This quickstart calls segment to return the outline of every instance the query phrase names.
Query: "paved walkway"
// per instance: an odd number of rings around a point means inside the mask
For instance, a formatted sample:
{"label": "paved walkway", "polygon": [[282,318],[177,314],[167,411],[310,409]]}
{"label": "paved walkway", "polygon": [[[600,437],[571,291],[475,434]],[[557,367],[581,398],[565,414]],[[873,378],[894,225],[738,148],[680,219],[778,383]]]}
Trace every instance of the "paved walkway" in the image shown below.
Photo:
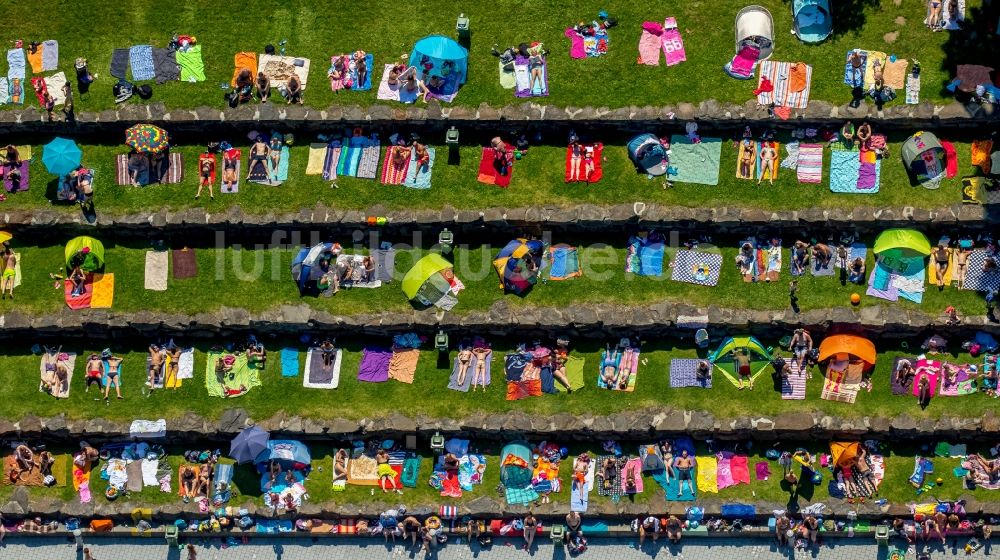
{"label": "paved walkway", "polygon": [[[685,540],[680,547],[671,547],[662,540],[655,544],[648,542],[642,551],[636,550],[633,541],[610,539],[592,539],[590,548],[578,558],[582,560],[647,560],[654,558],[685,560],[886,560],[889,554],[885,548],[880,549],[868,538],[833,540],[816,550],[796,552],[779,551],[769,544],[759,540],[733,539],[724,541],[692,538]],[[197,542],[197,560],[421,560],[426,557],[420,552],[412,553],[401,546],[390,548],[375,540],[356,539],[311,541],[299,538],[283,540],[255,538],[248,544],[222,548],[219,538],[208,542]],[[533,556],[516,547],[508,540],[499,540],[487,551],[454,542],[442,547],[430,559],[435,560],[507,560],[511,559],[566,560],[570,558],[562,547],[556,548],[545,539],[538,539]],[[169,548],[159,539],[110,538],[88,541],[95,560],[187,560],[187,554]],[[0,560],[78,560],[82,558],[73,545],[62,539],[48,538],[19,538],[9,535],[6,545],[0,548]],[[964,540],[949,542],[947,548],[933,547],[929,549],[932,559],[947,558],[977,560],[987,560],[991,555],[988,547],[968,556],[963,552]],[[916,551],[911,547],[905,556],[909,560],[916,560]]]}

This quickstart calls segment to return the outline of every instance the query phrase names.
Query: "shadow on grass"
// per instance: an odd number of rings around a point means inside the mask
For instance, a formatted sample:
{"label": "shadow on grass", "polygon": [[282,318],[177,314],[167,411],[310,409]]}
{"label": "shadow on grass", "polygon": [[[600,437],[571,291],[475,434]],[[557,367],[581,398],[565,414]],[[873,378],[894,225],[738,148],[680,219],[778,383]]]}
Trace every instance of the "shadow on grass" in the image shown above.
{"label": "shadow on grass", "polygon": [[[948,34],[948,39],[942,48],[944,55],[940,66],[948,76],[954,76],[959,64],[979,64],[996,68],[996,54],[1000,47],[1000,38],[997,34],[998,17],[1000,19],[1000,4],[993,2],[984,2],[985,6],[967,7],[965,23],[960,31],[943,31]],[[958,102],[968,102],[970,97],[968,93],[956,92],[955,97]],[[948,97],[952,94],[945,89],[950,79],[940,85],[942,96]],[[996,71],[992,77],[996,79]]]}

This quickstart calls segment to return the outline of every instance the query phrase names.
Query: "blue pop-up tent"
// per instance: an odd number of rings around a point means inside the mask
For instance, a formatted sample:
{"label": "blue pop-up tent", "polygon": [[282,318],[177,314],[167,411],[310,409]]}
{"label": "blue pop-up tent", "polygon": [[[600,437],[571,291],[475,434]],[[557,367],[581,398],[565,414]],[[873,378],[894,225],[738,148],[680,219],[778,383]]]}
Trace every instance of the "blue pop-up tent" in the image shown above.
{"label": "blue pop-up tent", "polygon": [[412,49],[409,61],[409,65],[416,68],[418,77],[426,83],[430,82],[432,77],[437,76],[443,80],[443,84],[436,93],[443,95],[449,95],[455,93],[461,85],[467,81],[468,61],[468,51],[451,38],[440,35],[431,35],[419,40]]}
{"label": "blue pop-up tent", "polygon": [[829,37],[833,29],[833,25],[831,13],[830,0],[793,0],[792,4],[793,20],[793,31],[800,40],[807,43],[819,43]]}
{"label": "blue pop-up tent", "polygon": [[291,273],[293,280],[297,283],[301,295],[312,292],[316,294],[319,290],[315,283],[327,272],[330,263],[334,260],[333,249],[334,243],[318,243],[312,247],[301,249],[291,262]]}

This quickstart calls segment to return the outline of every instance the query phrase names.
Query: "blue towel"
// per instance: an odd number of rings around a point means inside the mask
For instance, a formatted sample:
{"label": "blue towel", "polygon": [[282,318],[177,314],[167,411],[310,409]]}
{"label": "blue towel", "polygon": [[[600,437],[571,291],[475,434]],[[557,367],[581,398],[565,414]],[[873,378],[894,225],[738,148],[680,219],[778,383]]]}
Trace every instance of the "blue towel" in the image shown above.
{"label": "blue towel", "polygon": [[282,146],[281,151],[281,155],[277,169],[272,174],[272,181],[281,182],[288,180],[289,164],[289,148],[286,146]]}
{"label": "blue towel", "polygon": [[297,349],[288,347],[281,350],[280,356],[282,377],[297,377],[299,370],[299,353]]}
{"label": "blue towel", "polygon": [[418,189],[429,189],[431,186],[432,171],[435,159],[435,149],[431,147],[427,147],[429,159],[425,169],[421,168],[418,175],[418,168],[416,164],[416,154],[412,153],[406,176],[402,184],[407,187]]}
{"label": "blue towel", "polygon": [[132,76],[133,81],[145,81],[155,79],[155,74],[152,45],[134,45],[129,50],[129,54]]}
{"label": "blue towel", "polygon": [[17,79],[23,81],[25,79],[26,71],[26,57],[23,49],[19,48],[17,49],[11,49],[7,51],[7,60],[9,69],[7,76],[10,80]]}
{"label": "blue towel", "polygon": [[755,507],[747,504],[723,504],[720,509],[720,513],[722,517],[734,518],[749,517],[753,517],[755,514]]}
{"label": "blue towel", "polygon": [[578,483],[574,480],[571,486],[571,511],[581,513],[586,513],[589,506],[589,493],[585,492],[581,496],[577,485]]}
{"label": "blue towel", "polygon": [[653,479],[664,488],[665,498],[669,501],[695,501],[697,496],[696,482],[694,479],[694,473],[692,473],[691,490],[686,482],[684,485],[683,490],[679,498],[678,493],[681,487],[678,477],[672,475],[668,483],[664,473],[653,474]]}
{"label": "blue towel", "polygon": [[662,276],[665,247],[661,242],[643,246],[640,250],[640,265],[639,274],[646,276]]}
{"label": "blue towel", "polygon": [[845,65],[844,84],[853,87],[862,87],[863,83],[867,60],[867,52],[861,51],[862,64],[860,68],[856,69],[853,68],[850,61],[850,57],[853,51],[853,49],[847,52],[847,61]]}
{"label": "blue towel", "polygon": [[372,85],[372,76],[374,60],[373,55],[374,54],[368,53],[365,58],[366,67],[368,68],[364,83],[359,84],[357,80],[358,76],[356,71],[351,72],[352,81],[355,85],[350,89],[353,91],[366,91],[371,89]]}

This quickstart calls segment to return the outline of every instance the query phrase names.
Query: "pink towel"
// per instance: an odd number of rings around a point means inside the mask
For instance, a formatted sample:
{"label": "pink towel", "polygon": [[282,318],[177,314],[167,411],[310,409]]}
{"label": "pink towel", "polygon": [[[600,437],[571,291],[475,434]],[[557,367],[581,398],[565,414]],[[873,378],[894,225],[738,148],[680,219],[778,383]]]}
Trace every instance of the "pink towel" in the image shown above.
{"label": "pink towel", "polygon": [[571,40],[570,54],[571,58],[577,59],[586,58],[586,53],[583,38],[572,28],[567,28],[564,35]]}
{"label": "pink towel", "polygon": [[665,30],[661,37],[662,41],[662,46],[667,66],[672,66],[680,63],[686,61],[686,54],[682,38],[680,33],[676,26],[676,21],[672,18],[667,18],[664,23]]}
{"label": "pink towel", "polygon": [[627,481],[631,470],[633,478],[635,482],[635,489],[634,493],[643,493],[642,463],[640,458],[635,457],[628,460],[621,473],[621,489],[624,494],[633,493],[627,487]]}
{"label": "pink towel", "polygon": [[659,56],[661,45],[662,27],[659,34],[653,30],[653,26],[659,26],[659,24],[652,22],[644,22],[638,46],[639,55],[637,60],[638,64],[653,66],[659,66]]}
{"label": "pink towel", "polygon": [[731,474],[735,483],[743,483],[748,484],[750,483],[750,479],[747,456],[734,456],[730,462],[730,468]]}
{"label": "pink towel", "polygon": [[717,469],[717,485],[719,489],[723,489],[727,487],[735,485],[737,483],[733,477],[731,467],[731,458],[723,455],[718,456]]}
{"label": "pink towel", "polygon": [[756,477],[758,481],[765,480],[769,479],[770,473],[769,464],[764,461],[760,461],[755,464]]}
{"label": "pink towel", "polygon": [[753,72],[753,68],[758,59],[760,53],[759,48],[747,45],[743,47],[732,61],[731,68],[736,74],[743,76],[750,76]]}
{"label": "pink towel", "polygon": [[91,493],[89,487],[89,480],[81,483],[78,491],[79,493],[79,498],[81,503],[90,503],[91,499]]}

